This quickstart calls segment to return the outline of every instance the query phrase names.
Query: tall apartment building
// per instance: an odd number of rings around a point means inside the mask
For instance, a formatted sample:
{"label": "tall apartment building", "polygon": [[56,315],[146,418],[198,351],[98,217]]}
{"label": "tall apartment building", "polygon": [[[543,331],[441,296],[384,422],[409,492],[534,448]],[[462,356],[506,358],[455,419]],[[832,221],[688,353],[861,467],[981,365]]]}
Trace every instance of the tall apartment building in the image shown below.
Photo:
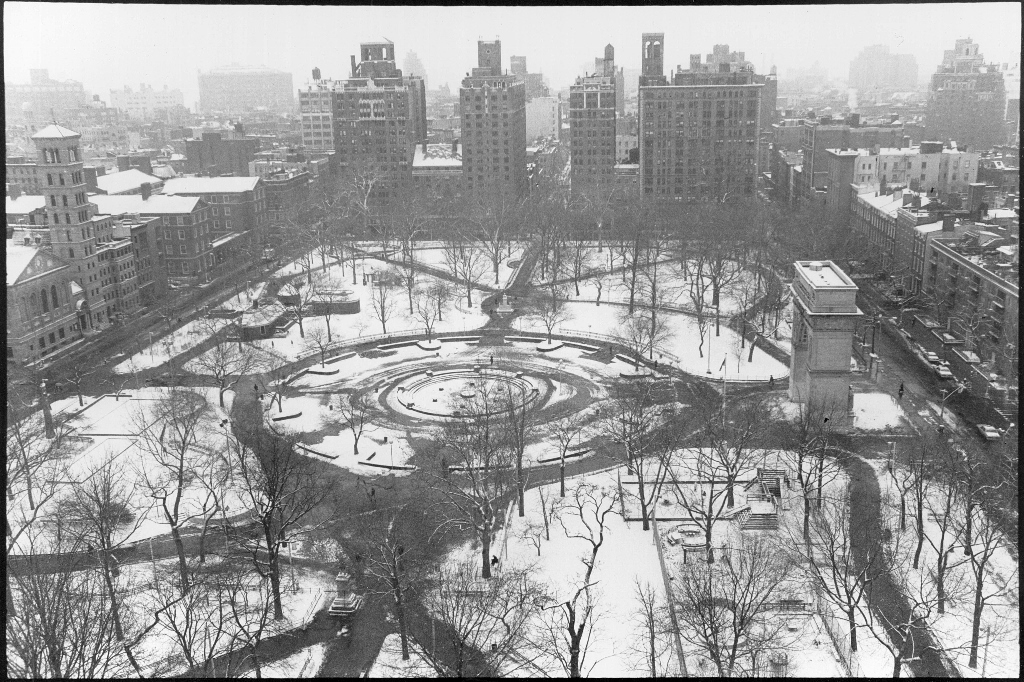
{"label": "tall apartment building", "polygon": [[170,90],[165,84],[162,90],[154,90],[150,85],[140,84],[139,92],[133,91],[127,84],[122,90],[110,90],[110,103],[112,107],[125,114],[130,118],[138,120],[148,121],[154,118],[158,110],[184,106],[184,98],[182,92],[177,89]]}
{"label": "tall apartment building", "polygon": [[547,97],[550,95],[548,87],[545,85],[542,73],[529,73],[527,69],[525,56],[516,56],[514,55],[510,57],[510,73],[524,82],[527,102],[536,98]]}
{"label": "tall apartment building", "polygon": [[875,45],[864,48],[856,58],[850,62],[848,85],[860,91],[912,91],[917,89],[918,68],[916,58],[911,54],[892,54],[887,45]]}
{"label": "tall apartment building", "polygon": [[984,65],[984,57],[979,52],[979,46],[970,39],[958,39],[953,50],[945,51],[943,62],[932,77],[929,91],[926,123],[929,139],[956,141],[960,148],[985,149],[1005,142],[1005,123],[1006,95],[1003,76],[997,64]]}
{"label": "tall apartment building", "polygon": [[569,103],[570,167],[570,184],[573,193],[584,192],[602,187],[609,188],[614,184],[615,166],[618,160],[616,149],[616,125],[617,97],[620,87],[617,82],[613,48],[610,44],[606,49],[604,58],[598,58],[602,71],[593,76],[581,76],[570,88]]}
{"label": "tall apartment building", "polygon": [[526,106],[525,83],[513,74],[501,74],[501,41],[478,41],[478,66],[463,80],[460,95],[462,125],[463,175],[466,192],[477,197],[500,195],[518,196],[525,192],[527,185],[526,150]]}
{"label": "tall apartment building", "polygon": [[201,113],[241,114],[263,108],[274,113],[290,113],[294,111],[294,93],[291,73],[260,67],[246,67],[234,65],[214,69],[198,75],[199,87],[199,107]]}
{"label": "tall apartment building", "polygon": [[37,148],[40,177],[45,177],[44,195],[49,216],[50,241],[53,252],[71,265],[71,274],[84,290],[84,301],[80,315],[83,331],[101,328],[116,320],[132,315],[139,307],[138,287],[135,278],[134,256],[129,239],[114,233],[114,220],[91,203],[87,191],[80,148],[80,134],[52,123],[31,137]]}
{"label": "tall apartment building", "polygon": [[82,83],[74,80],[58,81],[50,78],[47,69],[31,69],[30,74],[30,82],[26,84],[4,83],[5,116],[8,122],[21,121],[29,122],[42,121],[50,122],[57,118],[66,120],[72,112],[88,106],[88,100]]}
{"label": "tall apartment building", "polygon": [[427,141],[425,90],[420,76],[405,77],[395,63],[394,43],[385,42],[360,44],[360,63],[352,56],[352,78],[336,81],[319,78],[319,69],[314,69],[314,82],[299,92],[303,143],[309,149],[334,150],[342,176],[372,171],[381,182],[374,201],[385,201],[411,181],[411,164],[415,144]]}
{"label": "tall apartment building", "polygon": [[602,76],[606,76],[610,75],[614,78],[616,87],[616,114],[618,118],[622,118],[625,114],[625,92],[624,73],[622,67],[615,68],[614,48],[610,43],[605,47],[603,56],[595,58],[595,75]]}
{"label": "tall apartment building", "polygon": [[[675,72],[670,85],[663,72],[664,34],[644,34],[639,102],[639,138],[640,186],[643,194],[692,201],[754,195],[757,186],[762,84],[755,81],[755,74],[748,68],[733,72],[725,62],[717,72],[701,68]],[[699,56],[690,64],[700,67]]]}

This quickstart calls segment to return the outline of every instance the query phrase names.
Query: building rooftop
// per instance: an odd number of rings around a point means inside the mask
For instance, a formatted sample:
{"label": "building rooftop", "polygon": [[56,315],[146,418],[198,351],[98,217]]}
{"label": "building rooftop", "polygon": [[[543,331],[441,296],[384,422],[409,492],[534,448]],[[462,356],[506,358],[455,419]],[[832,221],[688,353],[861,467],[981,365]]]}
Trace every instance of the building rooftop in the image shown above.
{"label": "building rooftop", "polygon": [[6,197],[6,213],[9,215],[27,215],[45,207],[45,196],[41,195],[22,195],[14,199]]}
{"label": "building rooftop", "polygon": [[941,220],[933,223],[924,224],[915,226],[914,229],[923,234],[930,234],[936,232],[941,232],[943,224]]}
{"label": "building rooftop", "polygon": [[458,144],[452,149],[453,144],[438,143],[440,144],[426,144],[426,151],[423,144],[416,145],[413,162],[413,169],[425,167],[438,167],[461,168],[463,164],[462,157],[462,145]]}
{"label": "building rooftop", "polygon": [[24,271],[39,250],[39,246],[32,246],[16,244],[9,240],[6,241],[6,259],[7,285],[11,285],[15,283]]}
{"label": "building rooftop", "polygon": [[961,237],[935,238],[932,242],[940,249],[945,248],[988,273],[996,279],[1001,280],[1014,295],[1018,295],[1019,277],[1019,241],[1015,240],[1011,243],[1006,243],[1008,240],[992,233],[981,232],[977,233],[969,232]]}
{"label": "building rooftop", "polygon": [[80,134],[56,124],[51,124],[31,136],[32,139],[58,139],[76,137],[80,137]]}
{"label": "building rooftop", "polygon": [[816,288],[841,288],[856,287],[853,281],[837,266],[831,261],[796,261],[797,271],[811,284]]}
{"label": "building rooftop", "polygon": [[236,193],[254,190],[260,179],[259,177],[194,177],[190,178],[173,178],[166,181],[162,191],[166,195],[174,195]]}
{"label": "building rooftop", "polygon": [[137,169],[133,168],[125,171],[98,176],[96,180],[97,187],[108,195],[120,194],[140,189],[144,183],[149,183],[155,186],[163,182],[161,178],[147,174]]}
{"label": "building rooftop", "polygon": [[89,195],[89,202],[97,206],[99,213],[106,215],[117,215],[129,213],[146,214],[191,214],[202,200],[198,197],[172,196],[156,194],[144,200],[141,195]]}

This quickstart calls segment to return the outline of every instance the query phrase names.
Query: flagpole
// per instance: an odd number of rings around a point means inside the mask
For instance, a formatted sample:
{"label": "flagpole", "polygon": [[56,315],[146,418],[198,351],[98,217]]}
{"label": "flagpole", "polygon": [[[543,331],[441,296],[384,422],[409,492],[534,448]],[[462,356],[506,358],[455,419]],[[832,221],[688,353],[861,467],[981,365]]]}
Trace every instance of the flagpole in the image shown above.
{"label": "flagpole", "polygon": [[727,368],[727,352],[723,359],[723,363],[721,368],[723,371],[723,393],[722,416],[723,426],[724,428],[725,414],[724,412],[727,395],[727,386],[726,382]]}

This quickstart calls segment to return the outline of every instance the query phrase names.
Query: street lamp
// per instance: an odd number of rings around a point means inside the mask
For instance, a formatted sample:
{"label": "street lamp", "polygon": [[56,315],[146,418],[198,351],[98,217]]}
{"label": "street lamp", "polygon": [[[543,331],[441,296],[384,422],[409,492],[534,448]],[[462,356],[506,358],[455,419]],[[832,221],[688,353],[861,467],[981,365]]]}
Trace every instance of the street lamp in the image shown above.
{"label": "street lamp", "polygon": [[940,421],[942,421],[944,417],[944,405],[946,401],[949,398],[958,393],[970,389],[970,381],[965,381],[958,384],[956,388],[951,390],[945,395],[940,403]]}

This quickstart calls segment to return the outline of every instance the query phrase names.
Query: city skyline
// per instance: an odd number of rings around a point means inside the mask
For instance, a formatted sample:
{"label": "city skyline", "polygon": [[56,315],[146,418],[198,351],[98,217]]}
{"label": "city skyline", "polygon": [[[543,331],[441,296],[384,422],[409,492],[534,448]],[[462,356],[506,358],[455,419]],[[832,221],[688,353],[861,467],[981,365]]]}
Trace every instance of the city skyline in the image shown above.
{"label": "city skyline", "polygon": [[[971,37],[980,44],[987,62],[1019,64],[1020,3],[913,5],[914,16],[929,17],[927,34],[901,22],[897,29],[879,19],[890,6],[712,7],[589,8],[569,7],[403,7],[402,21],[396,22],[391,7],[252,6],[240,17],[242,6],[156,5],[134,6],[127,12],[120,6],[61,4],[56,29],[88,34],[93,26],[105,36],[132,34],[131,48],[139,59],[109,59],[114,50],[86,49],[74,42],[42,45],[35,38],[45,26],[54,27],[53,3],[6,3],[4,10],[5,83],[27,83],[30,68],[47,68],[56,80],[80,80],[88,91],[107,101],[111,89],[147,84],[181,90],[189,108],[198,100],[197,72],[231,64],[263,66],[292,73],[296,90],[307,82],[315,66],[328,78],[349,77],[349,55],[357,53],[359,43],[386,38],[394,42],[400,59],[411,50],[421,58],[434,89],[445,84],[454,90],[475,61],[477,39],[501,39],[505,56],[502,68],[507,71],[511,55],[525,55],[531,72],[541,72],[555,90],[567,88],[578,75],[578,66],[609,43],[615,46],[617,63],[630,70],[640,66],[640,35],[647,30],[666,33],[665,71],[688,63],[690,53],[706,54],[718,43],[743,52],[761,74],[775,66],[784,80],[789,72],[819,62],[831,78],[846,79],[850,63],[867,45],[886,44],[892,52],[914,54],[919,65],[918,84],[923,85],[941,62],[943,52],[956,38]],[[163,40],[189,34],[204,49],[177,51],[177,59],[166,59],[176,43]],[[839,26],[850,39],[835,43],[832,26]],[[303,35],[302,41],[277,40],[275,36]],[[144,33],[149,26],[162,27],[151,36]],[[820,25],[824,30],[808,32],[811,25]],[[765,32],[766,22],[777,30]],[[571,35],[561,27],[573,25]]]}

